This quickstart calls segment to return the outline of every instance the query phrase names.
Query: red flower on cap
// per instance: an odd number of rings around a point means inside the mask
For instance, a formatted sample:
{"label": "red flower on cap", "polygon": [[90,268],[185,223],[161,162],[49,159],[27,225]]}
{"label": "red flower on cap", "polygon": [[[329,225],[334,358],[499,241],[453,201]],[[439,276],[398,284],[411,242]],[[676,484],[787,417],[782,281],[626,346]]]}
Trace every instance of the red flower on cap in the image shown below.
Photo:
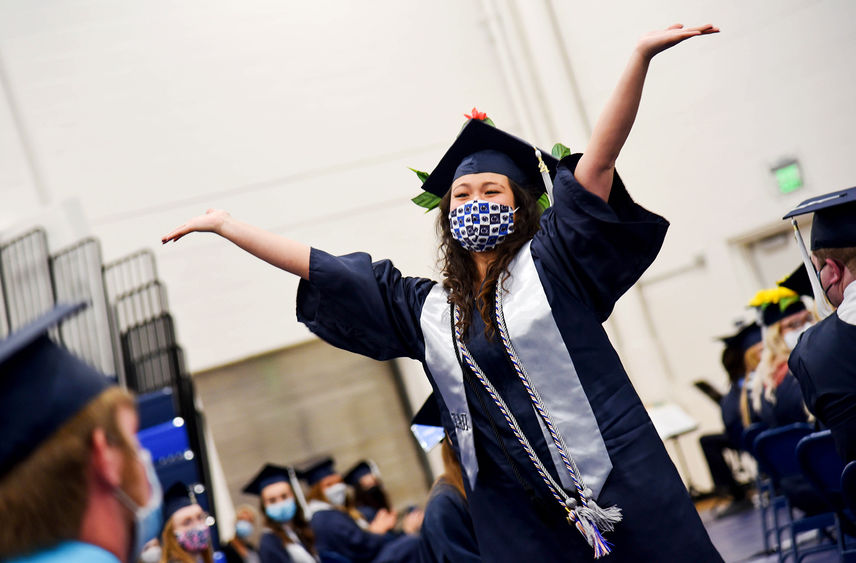
{"label": "red flower on cap", "polygon": [[472,115],[464,114],[466,118],[470,119],[474,119],[484,121],[487,117],[486,112],[479,112],[476,107],[472,107],[471,114]]}

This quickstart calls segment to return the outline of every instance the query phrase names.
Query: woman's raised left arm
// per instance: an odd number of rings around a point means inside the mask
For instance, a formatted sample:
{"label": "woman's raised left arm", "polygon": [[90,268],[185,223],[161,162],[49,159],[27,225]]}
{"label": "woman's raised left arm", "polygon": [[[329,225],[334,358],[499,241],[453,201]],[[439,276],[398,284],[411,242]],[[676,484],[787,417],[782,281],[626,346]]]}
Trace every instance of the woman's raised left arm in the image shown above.
{"label": "woman's raised left arm", "polygon": [[616,160],[629,134],[636,116],[646,75],[651,59],[658,53],[692,37],[720,32],[719,29],[710,24],[695,27],[685,28],[679,23],[662,30],[651,32],[641,37],[615,89],[608,100],[595,125],[589,143],[574,172],[577,181],[588,190],[608,202],[613,179]]}

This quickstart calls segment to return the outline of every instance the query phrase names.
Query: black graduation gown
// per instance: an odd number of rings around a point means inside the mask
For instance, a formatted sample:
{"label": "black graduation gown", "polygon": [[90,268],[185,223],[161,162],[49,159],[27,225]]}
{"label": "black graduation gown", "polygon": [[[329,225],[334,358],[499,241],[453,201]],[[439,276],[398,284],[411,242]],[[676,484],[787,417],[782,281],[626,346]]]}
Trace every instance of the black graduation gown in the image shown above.
{"label": "black graduation gown", "polygon": [[266,529],[261,535],[258,552],[261,563],[292,563],[292,560],[281,540],[274,534]]}
{"label": "black graduation gown", "polygon": [[740,399],[742,391],[742,385],[745,380],[742,380],[738,383],[732,384],[726,395],[724,395],[720,402],[722,420],[725,428],[725,432],[733,449],[738,450],[742,449],[741,445],[743,429],[742,416],[740,410]]}
{"label": "black graduation gown", "polygon": [[481,561],[471,519],[466,500],[455,487],[441,479],[433,487],[426,505],[420,535],[419,563],[477,563]]}
{"label": "black graduation gown", "polygon": [[397,536],[393,534],[375,534],[361,528],[350,515],[336,509],[314,511],[310,524],[315,536],[315,548],[323,560],[327,553],[333,553],[354,563],[383,562],[397,562],[416,561],[417,539],[406,536]]}
{"label": "black graduation gown", "polygon": [[[609,561],[721,561],[704,528],[684,486],[602,326],[618,298],[637,280],[658,254],[668,222],[634,203],[617,177],[608,204],[578,184],[572,174],[569,158],[560,163],[554,183],[555,204],[542,215],[541,228],[532,241],[530,250],[554,320],[565,343],[595,417],[613,467],[597,501],[603,507],[619,505],[625,518],[605,538],[614,545]],[[387,259],[374,263],[365,252],[336,257],[312,248],[308,281],[302,280],[298,290],[297,316],[309,329],[332,345],[380,360],[405,356],[421,361],[438,398],[443,424],[458,452],[455,428],[433,376],[425,363],[425,344],[420,325],[422,307],[435,282],[427,279],[403,277]],[[575,528],[569,524],[487,393],[465,385],[479,467],[475,488],[463,479],[481,556],[488,561],[560,561],[593,559],[593,550]],[[511,366],[500,341],[487,341],[479,315],[475,314],[467,346],[505,400],[549,472],[556,472],[529,397]],[[487,417],[495,420],[503,444],[537,497],[534,504],[518,482]],[[586,436],[567,436],[566,440],[585,440]],[[488,411],[482,410],[479,394]]]}
{"label": "black graduation gown", "polygon": [[775,390],[775,402],[770,402],[762,394],[760,418],[770,429],[795,423],[807,422],[808,418],[799,381],[789,372]]}
{"label": "black graduation gown", "polygon": [[803,334],[789,359],[789,368],[799,382],[806,405],[822,424],[830,429],[838,451],[846,462],[856,460],[856,360],[856,326],[844,322],[836,314],[832,314]]}

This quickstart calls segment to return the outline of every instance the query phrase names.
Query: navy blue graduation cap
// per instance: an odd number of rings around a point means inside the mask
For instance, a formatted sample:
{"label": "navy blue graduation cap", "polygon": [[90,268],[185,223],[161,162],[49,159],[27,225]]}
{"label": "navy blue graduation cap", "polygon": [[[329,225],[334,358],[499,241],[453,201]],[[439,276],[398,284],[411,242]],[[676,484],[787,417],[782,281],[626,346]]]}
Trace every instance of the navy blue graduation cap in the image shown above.
{"label": "navy blue graduation cap", "polygon": [[787,288],[793,291],[798,295],[812,297],[813,295],[811,281],[808,273],[804,265],[800,264],[794,271],[778,283],[779,286]]}
{"label": "navy blue graduation cap", "polygon": [[325,477],[336,474],[334,467],[334,462],[331,457],[325,456],[324,457],[316,458],[303,463],[298,469],[298,475],[308,483],[310,487],[321,481]]}
{"label": "navy blue graduation cap", "polygon": [[352,486],[356,486],[361,478],[366,475],[375,474],[372,466],[367,460],[361,460],[354,465],[343,477],[345,483]]}
{"label": "navy blue graduation cap", "polygon": [[86,307],[85,303],[57,305],[53,310],[0,341],[0,427],[2,434],[0,441],[0,475],[4,474],[34,451],[37,447],[104,390],[112,385],[112,380],[52,341],[47,334],[50,329]]}
{"label": "navy blue graduation cap", "polygon": [[736,334],[720,338],[727,347],[734,347],[744,352],[762,340],[762,335],[761,328],[757,323],[753,322],[740,328]]}
{"label": "navy blue graduation cap", "polygon": [[165,526],[173,514],[182,508],[196,504],[195,497],[192,497],[188,486],[184,483],[179,481],[170,486],[164,494],[163,503],[163,521]]}
{"label": "navy blue graduation cap", "polygon": [[826,194],[805,200],[782,218],[787,219],[810,213],[814,213],[812,225],[810,247],[812,251],[827,248],[840,248],[856,246],[856,187]]}
{"label": "navy blue graduation cap", "polygon": [[275,483],[282,482],[291,484],[289,472],[289,468],[282,466],[271,464],[265,464],[263,467],[241,491],[245,493],[260,496],[263,489],[268,486]]}
{"label": "navy blue graduation cap", "polygon": [[[470,119],[463,128],[457,138],[422,185],[422,189],[441,198],[450,188],[454,180],[463,175],[484,172],[491,172],[503,174],[521,186],[526,188],[537,198],[546,190],[534,146],[523,140],[477,119]],[[558,162],[548,151],[541,151],[543,163],[548,167],[550,175],[555,175]]]}
{"label": "navy blue graduation cap", "polygon": [[411,430],[425,453],[432,449],[444,439],[445,435],[445,430],[443,429],[440,410],[438,402],[433,392],[426,400],[414,416],[411,422]]}

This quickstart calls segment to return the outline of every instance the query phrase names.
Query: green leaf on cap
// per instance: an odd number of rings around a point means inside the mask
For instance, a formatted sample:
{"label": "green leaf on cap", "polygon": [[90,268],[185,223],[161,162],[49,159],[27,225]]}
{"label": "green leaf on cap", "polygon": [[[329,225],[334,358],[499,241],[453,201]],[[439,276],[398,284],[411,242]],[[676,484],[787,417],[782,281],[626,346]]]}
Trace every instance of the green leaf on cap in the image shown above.
{"label": "green leaf on cap", "polygon": [[423,184],[426,181],[430,174],[426,172],[418,170],[413,168],[408,168],[412,171],[415,172],[418,177]]}
{"label": "green leaf on cap", "polygon": [[538,198],[537,203],[541,209],[542,213],[550,207],[550,203],[549,198],[546,192]]}
{"label": "green leaf on cap", "polygon": [[560,160],[565,157],[571,155],[571,151],[570,148],[560,143],[556,143],[553,147],[551,151],[552,156],[557,159]]}
{"label": "green leaf on cap", "polygon": [[780,309],[780,312],[784,312],[790,305],[800,300],[800,298],[797,294],[793,296],[785,297],[780,300],[778,304]]}
{"label": "green leaf on cap", "polygon": [[491,127],[496,127],[494,122],[488,117],[485,117],[482,121],[488,125],[493,126]]}
{"label": "green leaf on cap", "polygon": [[426,212],[430,211],[438,206],[441,200],[441,198],[427,191],[423,191],[423,192],[410,200],[417,205],[426,209]]}

